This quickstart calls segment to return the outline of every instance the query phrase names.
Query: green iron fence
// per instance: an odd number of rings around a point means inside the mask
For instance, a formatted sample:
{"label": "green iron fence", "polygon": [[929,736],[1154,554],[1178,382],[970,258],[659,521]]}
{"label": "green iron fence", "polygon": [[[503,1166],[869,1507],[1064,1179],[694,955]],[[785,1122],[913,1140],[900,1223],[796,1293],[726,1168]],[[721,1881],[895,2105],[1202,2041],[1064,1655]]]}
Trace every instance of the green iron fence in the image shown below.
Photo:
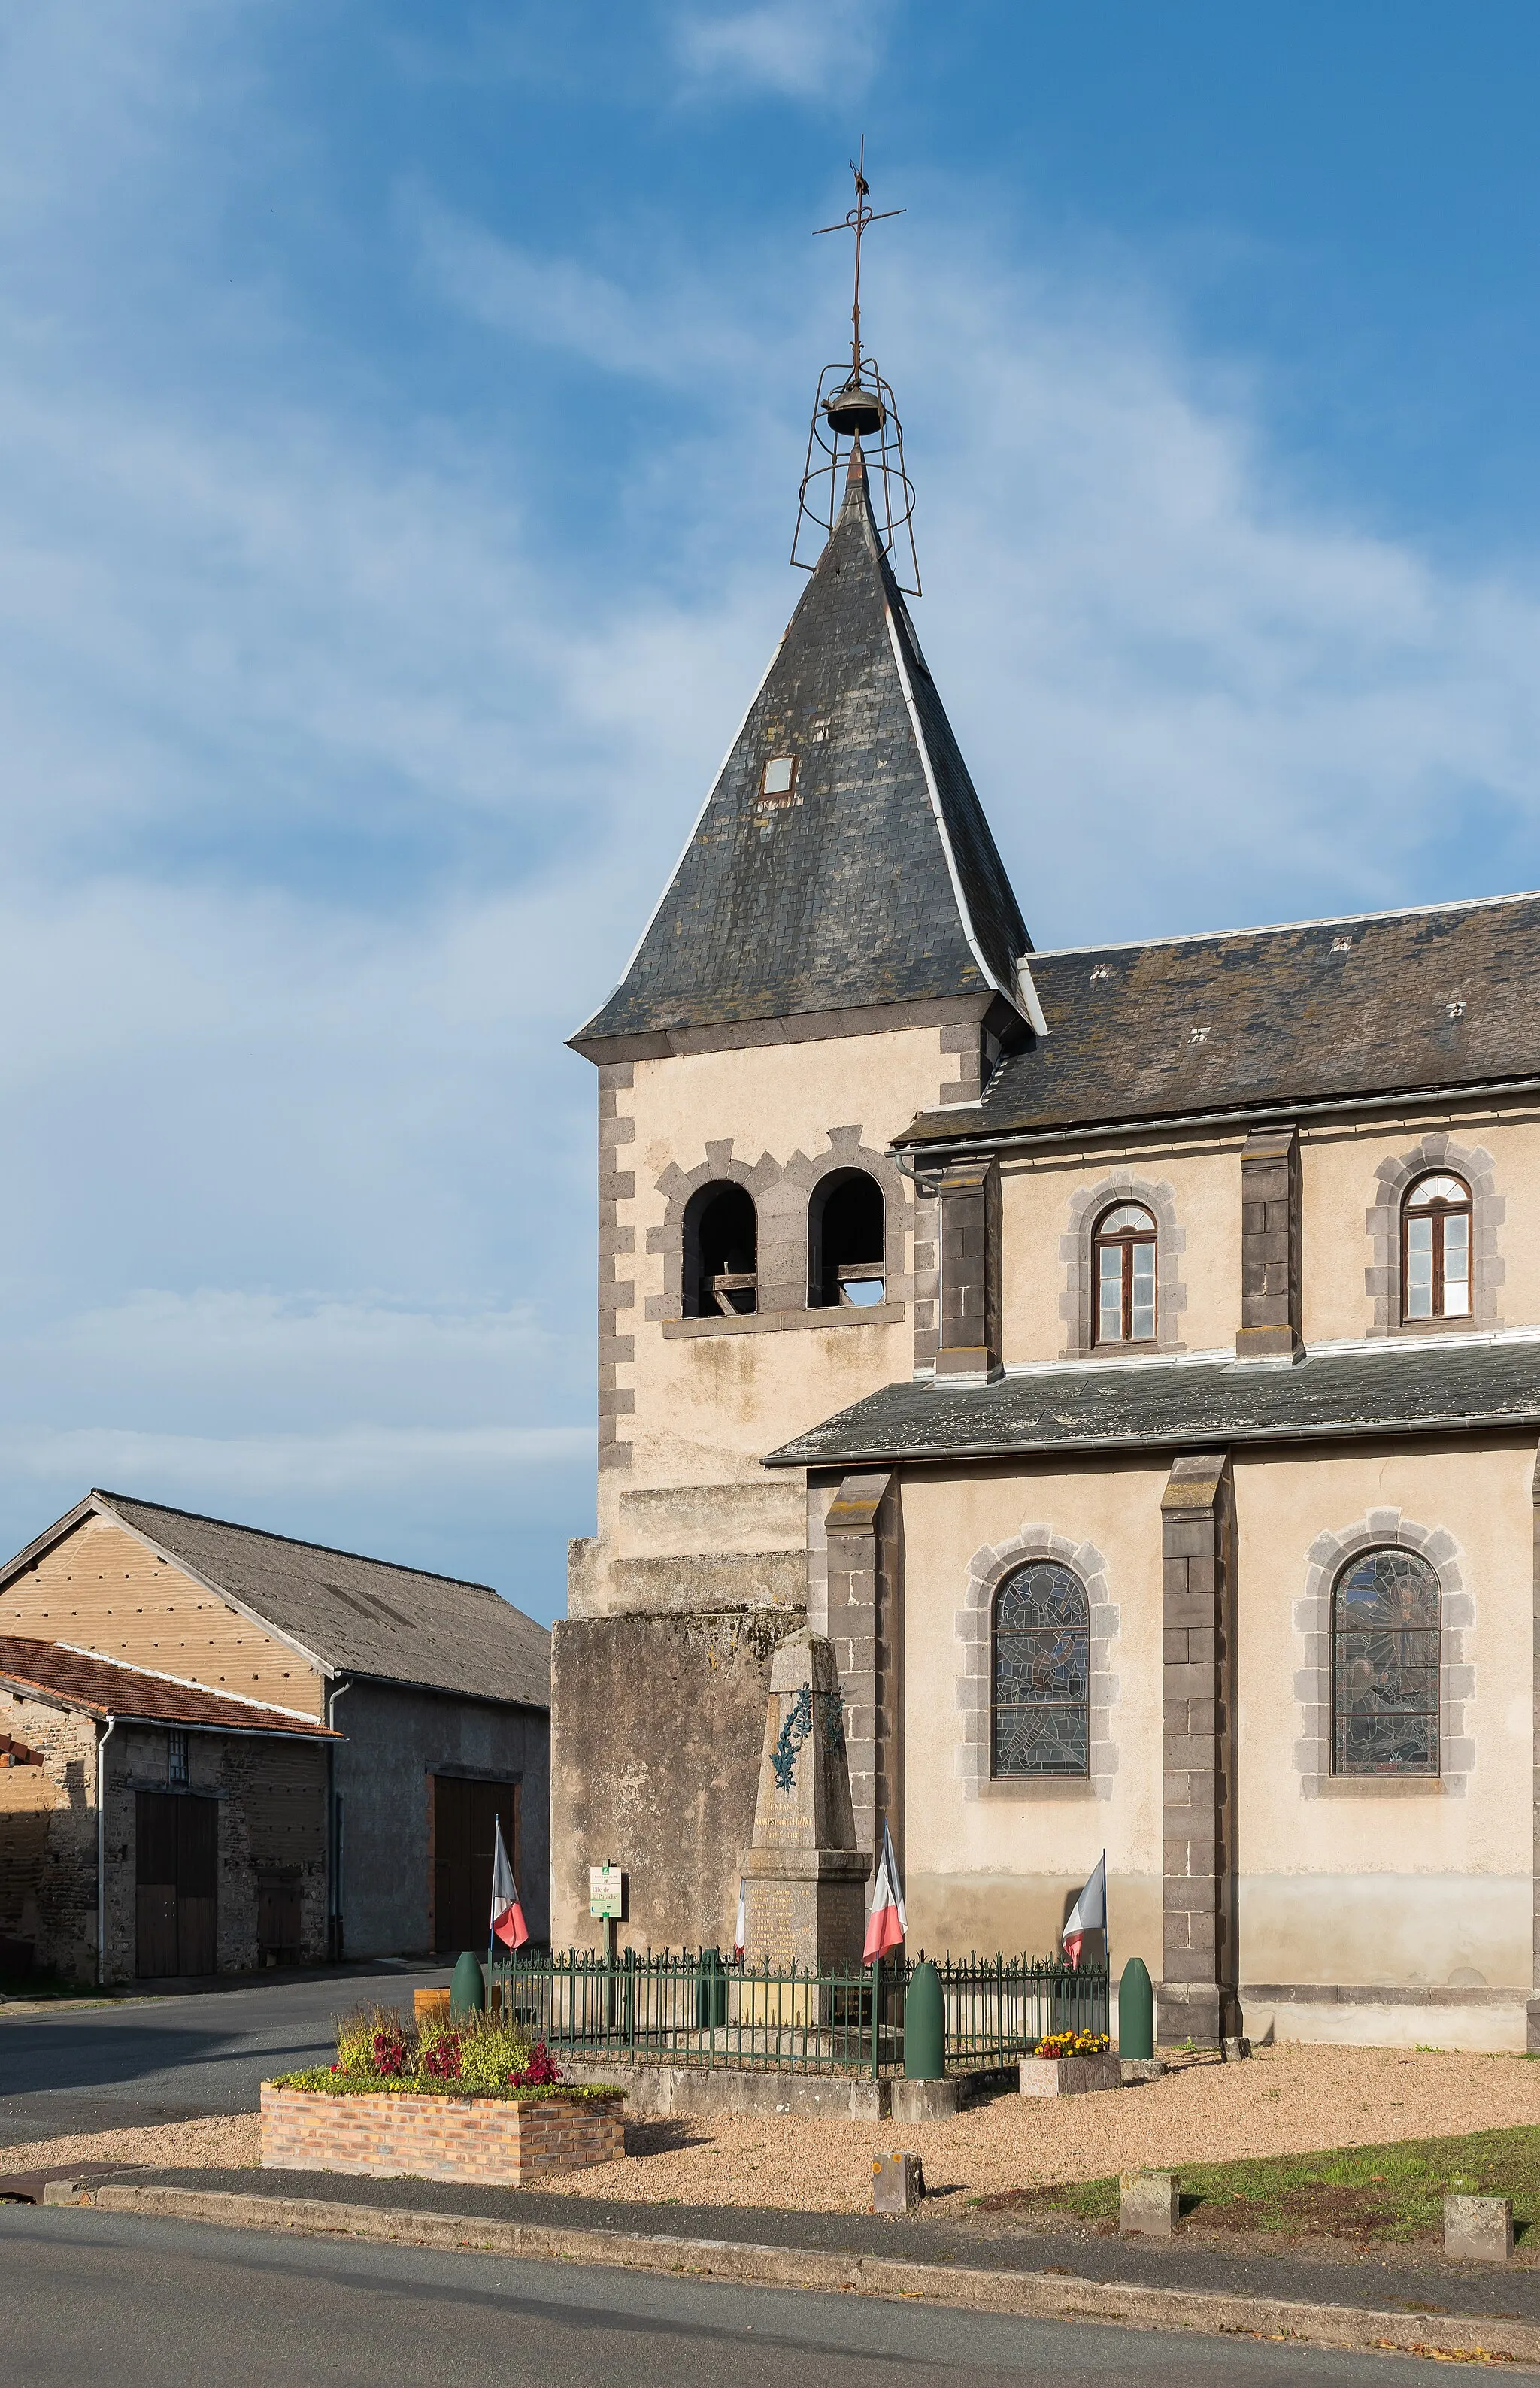
{"label": "green iron fence", "polygon": [[[695,2064],[810,2073],[892,2074],[903,2071],[905,1995],[918,1959],[885,1960],[872,1966],[781,1969],[725,1962],[718,1950],[658,1953],[626,1950],[614,1958],[574,1950],[493,1959],[489,1976],[502,2008],[554,2051],[641,2064]],[[974,2071],[1012,2065],[1050,2034],[1067,2030],[1108,2032],[1109,1978],[1104,1966],[1070,1967],[1061,1959],[948,1957],[935,1961],[943,1989],[948,2069]]]}

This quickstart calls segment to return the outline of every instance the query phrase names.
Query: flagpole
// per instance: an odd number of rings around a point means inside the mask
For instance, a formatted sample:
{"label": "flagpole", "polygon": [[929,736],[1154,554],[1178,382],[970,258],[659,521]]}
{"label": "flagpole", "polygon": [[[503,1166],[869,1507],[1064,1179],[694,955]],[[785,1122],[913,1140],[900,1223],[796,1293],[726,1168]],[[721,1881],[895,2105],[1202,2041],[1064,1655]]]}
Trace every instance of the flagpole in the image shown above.
{"label": "flagpole", "polygon": [[1101,1858],[1103,1890],[1103,1924],[1104,1961],[1106,1965],[1108,2003],[1107,2015],[1110,2039],[1112,2029],[1112,1987],[1113,1975],[1110,1937],[1110,1900],[1107,1888],[1106,1865],[1106,1852],[1104,1848]]}

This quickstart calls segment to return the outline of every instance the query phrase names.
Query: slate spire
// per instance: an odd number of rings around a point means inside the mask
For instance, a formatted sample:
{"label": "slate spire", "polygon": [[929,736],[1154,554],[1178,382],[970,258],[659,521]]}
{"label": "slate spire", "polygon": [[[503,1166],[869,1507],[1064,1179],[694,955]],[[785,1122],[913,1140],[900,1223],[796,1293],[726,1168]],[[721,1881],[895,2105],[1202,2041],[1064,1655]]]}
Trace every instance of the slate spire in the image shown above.
{"label": "slate spire", "polygon": [[1040,1026],[1030,982],[1017,968],[1031,945],[1008,878],[881,544],[858,439],[835,525],[673,875],[616,991],[571,1041],[579,1051],[627,1035],[668,1040],[669,1034],[841,1009],[996,992]]}

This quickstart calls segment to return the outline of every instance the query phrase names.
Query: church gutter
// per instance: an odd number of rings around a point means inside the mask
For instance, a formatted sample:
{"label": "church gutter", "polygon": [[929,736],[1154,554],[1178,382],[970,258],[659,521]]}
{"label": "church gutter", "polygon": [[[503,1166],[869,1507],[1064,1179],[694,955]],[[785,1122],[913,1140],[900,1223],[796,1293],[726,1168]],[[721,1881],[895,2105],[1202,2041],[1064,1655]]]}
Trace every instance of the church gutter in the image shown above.
{"label": "church gutter", "polygon": [[950,1156],[984,1150],[1000,1152],[1092,1143],[1198,1128],[1215,1130],[1295,1123],[1307,1119],[1391,1111],[1540,1093],[1540,1076],[1525,1078],[1405,1088],[1384,1095],[1344,1094],[1328,1099],[1230,1109],[1216,1108],[1181,1114],[1136,1114],[1118,1119],[1095,1118],[1054,1128],[997,1131],[982,1125],[971,1133],[929,1138],[897,1137],[890,1148],[902,1173],[912,1179],[919,1165],[944,1166]]}

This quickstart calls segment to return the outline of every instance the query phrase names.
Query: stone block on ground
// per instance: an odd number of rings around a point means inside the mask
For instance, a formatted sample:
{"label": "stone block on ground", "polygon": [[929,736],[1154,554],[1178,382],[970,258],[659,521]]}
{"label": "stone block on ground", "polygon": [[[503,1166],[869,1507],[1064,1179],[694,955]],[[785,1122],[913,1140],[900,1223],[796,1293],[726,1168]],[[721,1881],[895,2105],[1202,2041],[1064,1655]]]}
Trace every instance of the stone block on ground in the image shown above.
{"label": "stone block on ground", "polygon": [[892,2153],[873,2157],[872,2168],[872,2202],[870,2210],[878,2215],[903,2215],[915,2210],[924,2194],[922,2158],[911,2153]]}
{"label": "stone block on ground", "polygon": [[1226,2037],[1221,2043],[1222,2059],[1226,2062],[1235,2062],[1249,2059],[1252,2052],[1252,2041],[1247,2036]]}
{"label": "stone block on ground", "polygon": [[1126,2234],[1169,2238],[1176,2229],[1178,2213],[1178,2192],[1174,2174],[1140,2169],[1121,2174],[1119,2183],[1119,2230]]}
{"label": "stone block on ground", "polygon": [[1120,2059],[1122,2086],[1132,2086],[1164,2077],[1168,2068],[1165,2061],[1158,2058],[1125,2058]]}
{"label": "stone block on ground", "polygon": [[891,2115],[895,2121],[919,2122],[954,2115],[961,2110],[961,2083],[955,2078],[930,2080],[895,2077],[890,2082]]}
{"label": "stone block on ground", "polygon": [[1120,2089],[1124,2078],[1122,2061],[1114,2053],[1094,2056],[1049,2059],[1028,2058],[1021,2061],[1018,2085],[1021,2094],[1046,2097],[1069,2095]]}
{"label": "stone block on ground", "polygon": [[1445,2254],[1451,2257],[1488,2263],[1507,2263],[1512,2257],[1514,2242],[1512,2204],[1509,2198],[1459,2193],[1445,2194],[1443,2203]]}

